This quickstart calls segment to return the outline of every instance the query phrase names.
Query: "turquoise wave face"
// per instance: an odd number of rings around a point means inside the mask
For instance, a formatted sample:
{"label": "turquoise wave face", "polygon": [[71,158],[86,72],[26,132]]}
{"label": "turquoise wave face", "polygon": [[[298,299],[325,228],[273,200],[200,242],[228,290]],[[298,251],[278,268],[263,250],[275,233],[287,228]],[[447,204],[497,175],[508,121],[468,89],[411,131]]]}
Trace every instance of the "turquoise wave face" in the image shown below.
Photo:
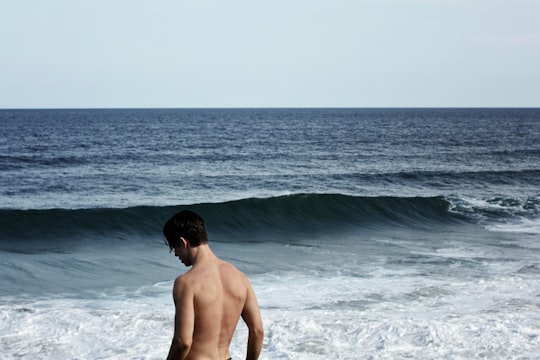
{"label": "turquoise wave face", "polygon": [[221,203],[208,203],[174,207],[137,207],[121,209],[98,209],[0,210],[0,251],[24,252],[62,251],[89,241],[95,245],[112,243],[127,244],[132,241],[153,243],[160,240],[162,227],[166,220],[176,212],[186,208],[199,213],[205,218],[210,237],[219,241],[240,242],[247,238],[251,241],[266,241],[268,234],[280,235],[272,241],[287,242],[320,234],[364,233],[394,228],[412,229],[429,229],[443,225],[501,221],[518,217],[535,219],[540,211],[540,201],[534,197],[526,200],[510,199],[494,199],[489,202],[475,203],[468,199],[436,197],[358,197],[335,194],[299,194],[268,198],[253,198]]}

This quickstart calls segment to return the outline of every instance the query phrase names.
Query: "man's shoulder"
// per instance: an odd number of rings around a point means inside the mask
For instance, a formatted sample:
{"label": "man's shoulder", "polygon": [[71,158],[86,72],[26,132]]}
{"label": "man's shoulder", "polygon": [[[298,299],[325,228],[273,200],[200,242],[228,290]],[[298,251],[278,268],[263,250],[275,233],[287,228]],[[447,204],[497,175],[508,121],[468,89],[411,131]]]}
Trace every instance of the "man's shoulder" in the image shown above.
{"label": "man's shoulder", "polygon": [[190,283],[193,282],[193,277],[191,273],[190,275],[190,271],[189,271],[185,273],[181,275],[180,275],[175,279],[174,284],[174,288],[182,288],[188,286],[189,286]]}
{"label": "man's shoulder", "polygon": [[219,265],[219,267],[220,271],[229,272],[239,276],[245,277],[245,274],[234,265],[232,263],[222,260]]}
{"label": "man's shoulder", "polygon": [[193,297],[193,283],[190,278],[184,274],[177,277],[174,282],[173,289],[173,298],[176,302],[185,300]]}
{"label": "man's shoulder", "polygon": [[224,268],[239,271],[236,267],[236,266],[229,262],[224,260],[220,260],[218,264],[221,268]]}
{"label": "man's shoulder", "polygon": [[249,281],[246,275],[234,265],[225,261],[221,263],[219,270],[221,280],[224,284],[228,284],[230,286],[236,286],[234,287],[240,286],[244,288],[249,286]]}

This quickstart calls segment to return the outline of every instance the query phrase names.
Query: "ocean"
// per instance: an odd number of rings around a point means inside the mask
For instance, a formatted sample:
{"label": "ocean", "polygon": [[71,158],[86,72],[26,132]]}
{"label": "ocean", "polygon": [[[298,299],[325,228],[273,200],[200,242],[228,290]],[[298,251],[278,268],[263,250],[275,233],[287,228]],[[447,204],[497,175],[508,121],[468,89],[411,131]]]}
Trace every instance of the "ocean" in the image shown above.
{"label": "ocean", "polygon": [[[259,299],[266,334],[261,359],[536,359],[540,350],[540,109],[313,109],[116,109],[0,110],[0,351],[3,359],[165,359],[173,332],[172,285],[175,277],[187,270],[164,244],[161,230],[165,221],[181,208],[196,211],[206,219],[212,250],[247,274]],[[233,359],[245,358],[247,330],[240,321],[231,349]]]}

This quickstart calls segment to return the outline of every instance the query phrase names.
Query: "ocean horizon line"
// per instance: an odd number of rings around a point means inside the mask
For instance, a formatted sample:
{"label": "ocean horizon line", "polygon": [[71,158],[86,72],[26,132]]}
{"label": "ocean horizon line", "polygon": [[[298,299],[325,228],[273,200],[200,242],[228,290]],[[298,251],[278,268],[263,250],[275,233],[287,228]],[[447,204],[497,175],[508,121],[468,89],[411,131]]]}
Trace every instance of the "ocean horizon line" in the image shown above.
{"label": "ocean horizon line", "polygon": [[98,107],[79,107],[75,106],[73,107],[1,107],[0,111],[20,111],[29,110],[33,111],[40,110],[129,110],[309,110],[313,109],[318,110],[424,110],[491,110],[489,109],[498,110],[510,109],[523,110],[533,110],[540,109],[540,106],[177,106],[135,107],[128,106]]}

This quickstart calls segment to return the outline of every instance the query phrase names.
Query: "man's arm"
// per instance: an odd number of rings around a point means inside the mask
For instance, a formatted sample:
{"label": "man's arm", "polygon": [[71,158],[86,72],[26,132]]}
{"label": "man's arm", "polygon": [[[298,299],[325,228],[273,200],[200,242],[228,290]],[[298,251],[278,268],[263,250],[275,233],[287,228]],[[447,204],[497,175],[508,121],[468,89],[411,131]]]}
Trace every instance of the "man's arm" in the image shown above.
{"label": "man's arm", "polygon": [[242,313],[242,317],[249,329],[249,333],[246,360],[257,360],[262,348],[264,333],[260,311],[256,297],[250,285],[248,283],[248,292],[245,304]]}
{"label": "man's arm", "polygon": [[182,360],[186,358],[190,350],[193,338],[194,324],[194,313],[193,294],[182,278],[183,277],[178,277],[175,281],[173,288],[173,296],[175,307],[175,319],[174,334],[168,356],[166,360]]}

